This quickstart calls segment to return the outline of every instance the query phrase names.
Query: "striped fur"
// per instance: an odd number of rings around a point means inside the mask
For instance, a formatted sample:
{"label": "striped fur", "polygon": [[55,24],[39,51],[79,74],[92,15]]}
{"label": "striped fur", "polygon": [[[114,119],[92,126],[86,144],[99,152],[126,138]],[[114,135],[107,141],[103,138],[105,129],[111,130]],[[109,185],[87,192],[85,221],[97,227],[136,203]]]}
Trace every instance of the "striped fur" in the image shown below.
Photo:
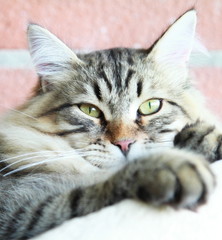
{"label": "striped fur", "polygon": [[[200,95],[190,82],[186,61],[189,56],[194,38],[196,18],[194,11],[190,11],[183,16],[149,49],[140,49],[118,48],[77,55],[52,34],[37,25],[29,26],[28,34],[30,49],[40,80],[33,97],[17,110],[10,112],[1,119],[0,138],[0,206],[1,210],[0,223],[0,239],[14,240],[27,239],[54,227],[71,218],[85,215],[127,198],[143,201],[157,206],[167,204],[179,207],[195,207],[205,202],[214,188],[215,180],[207,161],[214,161],[222,157],[222,135],[218,125],[207,111]],[[149,99],[158,99],[160,104],[158,111],[149,115],[140,114],[139,107]],[[100,116],[96,118],[87,115],[79,108],[83,102],[101,110]],[[126,151],[121,149],[121,143],[130,142]],[[176,37],[183,32],[184,38]]]}

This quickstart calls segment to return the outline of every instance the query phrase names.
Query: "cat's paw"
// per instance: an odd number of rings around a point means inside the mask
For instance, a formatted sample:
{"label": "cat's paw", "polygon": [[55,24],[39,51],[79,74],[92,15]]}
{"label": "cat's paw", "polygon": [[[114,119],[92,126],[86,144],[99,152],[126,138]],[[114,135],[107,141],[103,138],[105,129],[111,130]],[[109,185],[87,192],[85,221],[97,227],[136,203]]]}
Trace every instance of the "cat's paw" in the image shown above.
{"label": "cat's paw", "polygon": [[201,156],[180,150],[172,149],[172,150],[157,154],[152,155],[146,159],[133,162],[125,168],[125,173],[128,179],[127,183],[131,197],[139,199],[146,202],[156,204],[154,205],[170,204],[176,207],[195,207],[203,203],[205,203],[208,197],[213,190],[215,185],[215,181],[214,176],[210,169],[208,164]]}
{"label": "cat's paw", "polygon": [[179,148],[184,148],[189,149],[198,153],[204,155],[205,158],[211,162],[218,160],[222,158],[222,133],[216,128],[215,127],[203,122],[199,121],[195,123],[190,125],[185,126],[175,137],[174,141],[174,145]]}

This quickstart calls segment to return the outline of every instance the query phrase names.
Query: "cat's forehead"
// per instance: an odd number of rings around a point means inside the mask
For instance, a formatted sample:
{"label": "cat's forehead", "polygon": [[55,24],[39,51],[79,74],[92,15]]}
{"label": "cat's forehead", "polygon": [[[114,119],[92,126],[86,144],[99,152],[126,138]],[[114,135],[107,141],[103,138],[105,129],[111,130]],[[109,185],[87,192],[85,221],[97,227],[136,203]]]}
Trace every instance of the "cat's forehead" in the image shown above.
{"label": "cat's forehead", "polygon": [[90,64],[93,63],[94,65],[97,64],[102,64],[106,66],[110,66],[110,64],[118,62],[119,63],[121,63],[125,65],[132,65],[145,58],[146,58],[150,50],[144,49],[121,48],[110,48],[112,49],[107,49],[91,52],[86,54],[82,54],[78,55],[79,58]]}
{"label": "cat's forehead", "polygon": [[107,90],[112,96],[112,93],[119,96],[126,95],[126,92],[131,92],[132,94],[132,89],[130,89],[132,86],[137,89],[137,95],[140,95],[142,87],[142,82],[144,77],[144,73],[143,69],[148,67],[148,63],[144,60],[147,58],[148,52],[147,50],[141,50],[125,48],[115,48],[111,49],[99,51],[79,56],[85,63],[85,68],[80,69],[79,76],[82,82],[85,86],[94,87],[94,93],[100,98],[101,93]]}
{"label": "cat's forehead", "polygon": [[138,65],[142,65],[144,61],[145,57],[147,57],[147,51],[143,50],[139,50],[123,48],[116,48],[114,49],[104,50],[77,56],[85,63],[83,67],[77,69],[78,74],[69,81],[69,85],[72,85],[77,92],[81,94],[85,94],[88,96],[94,96],[100,101],[109,101],[109,104],[117,104],[117,99],[120,100],[128,99],[138,97],[141,95],[143,86],[143,78],[144,80],[143,71],[139,71]]}

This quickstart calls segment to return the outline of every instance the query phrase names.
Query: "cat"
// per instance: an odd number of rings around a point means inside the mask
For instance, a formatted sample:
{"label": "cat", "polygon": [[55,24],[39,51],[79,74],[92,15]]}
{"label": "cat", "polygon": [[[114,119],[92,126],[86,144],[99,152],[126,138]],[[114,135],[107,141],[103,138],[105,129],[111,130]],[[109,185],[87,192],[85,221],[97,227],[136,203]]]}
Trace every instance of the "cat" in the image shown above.
{"label": "cat", "polygon": [[11,111],[2,117],[0,132],[0,188],[1,192],[0,203],[0,239],[14,240],[30,238],[59,225],[66,220],[88,214],[119,202],[124,199],[135,199],[155,206],[170,205],[176,208],[194,208],[206,202],[214,188],[216,180],[210,168],[210,163],[222,158],[222,138],[220,125],[206,109],[200,94],[192,85],[187,65],[192,49],[203,47],[195,41],[196,10],[189,10],[176,20],[149,49],[114,48],[81,54],[76,54],[54,35],[38,25],[32,24],[28,26],[28,37],[30,52],[39,77],[39,82],[32,97],[15,111]]}

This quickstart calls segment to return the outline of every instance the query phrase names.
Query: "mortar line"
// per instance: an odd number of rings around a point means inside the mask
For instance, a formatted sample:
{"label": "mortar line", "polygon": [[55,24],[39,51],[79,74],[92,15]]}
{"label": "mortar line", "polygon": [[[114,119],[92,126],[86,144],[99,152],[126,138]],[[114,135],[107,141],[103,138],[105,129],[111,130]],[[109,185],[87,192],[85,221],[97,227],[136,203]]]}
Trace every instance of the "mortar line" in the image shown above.
{"label": "mortar line", "polygon": [[[3,49],[1,50],[0,51],[0,69],[5,69],[3,68],[12,69],[32,69],[33,67],[30,56],[28,50],[22,49]],[[190,63],[189,65],[194,68],[209,67],[211,67],[222,68],[222,50],[212,50],[214,51],[209,51],[209,57],[202,55],[195,55],[191,56]],[[82,52],[78,50],[77,50],[77,52]]]}

